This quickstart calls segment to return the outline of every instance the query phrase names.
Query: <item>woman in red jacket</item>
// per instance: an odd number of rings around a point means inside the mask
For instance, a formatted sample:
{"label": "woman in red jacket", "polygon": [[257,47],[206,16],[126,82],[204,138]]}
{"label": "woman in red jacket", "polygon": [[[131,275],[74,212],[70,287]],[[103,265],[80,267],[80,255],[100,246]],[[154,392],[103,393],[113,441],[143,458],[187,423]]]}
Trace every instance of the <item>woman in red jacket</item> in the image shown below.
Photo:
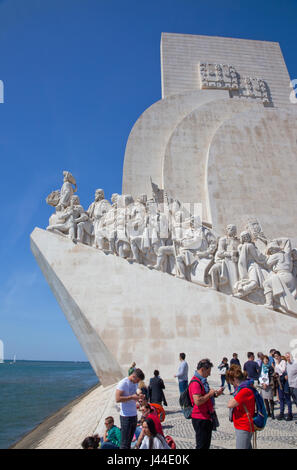
{"label": "woman in red jacket", "polygon": [[234,397],[229,400],[228,408],[233,410],[233,420],[236,437],[236,449],[251,449],[252,446],[251,442],[254,430],[253,418],[255,411],[255,399],[253,391],[251,388],[253,386],[251,380],[247,380],[247,373],[242,371],[240,367],[236,366],[232,367],[227,372],[227,378],[234,387],[235,388]]}

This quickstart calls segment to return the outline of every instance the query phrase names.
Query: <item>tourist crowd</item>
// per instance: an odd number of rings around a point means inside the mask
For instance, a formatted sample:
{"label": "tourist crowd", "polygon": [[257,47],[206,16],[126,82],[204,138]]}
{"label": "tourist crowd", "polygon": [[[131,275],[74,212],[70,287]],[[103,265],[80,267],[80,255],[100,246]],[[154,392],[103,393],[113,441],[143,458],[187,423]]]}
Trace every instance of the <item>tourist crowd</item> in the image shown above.
{"label": "tourist crowd", "polygon": [[[293,421],[292,406],[293,402],[297,407],[297,362],[293,360],[289,352],[284,355],[272,348],[267,355],[259,351],[256,361],[253,352],[247,352],[247,359],[242,366],[235,352],[229,364],[228,358],[224,357],[218,367],[221,378],[221,387],[215,390],[209,387],[208,380],[214,364],[207,358],[200,360],[192,378],[188,382],[188,366],[185,353],[180,353],[178,370],[175,376],[178,380],[180,397],[180,405],[186,418],[190,418],[196,438],[196,449],[210,449],[212,433],[220,424],[215,409],[215,400],[224,394],[226,382],[231,397],[228,403],[229,419],[234,425],[237,449],[252,449],[252,439],[255,445],[256,431],[264,428],[267,418],[275,419],[274,411],[275,403],[279,402],[279,413],[276,420]],[[162,426],[166,413],[163,406],[167,406],[164,390],[165,386],[158,370],[154,370],[154,375],[146,386],[143,372],[133,362],[128,372],[128,376],[119,382],[116,389],[116,402],[120,407],[120,430],[114,423],[114,419],[110,416],[105,419],[106,430],[101,438],[97,435],[86,437],[81,446],[87,449],[99,448],[104,449],[171,449],[176,448],[173,437],[164,435]]]}

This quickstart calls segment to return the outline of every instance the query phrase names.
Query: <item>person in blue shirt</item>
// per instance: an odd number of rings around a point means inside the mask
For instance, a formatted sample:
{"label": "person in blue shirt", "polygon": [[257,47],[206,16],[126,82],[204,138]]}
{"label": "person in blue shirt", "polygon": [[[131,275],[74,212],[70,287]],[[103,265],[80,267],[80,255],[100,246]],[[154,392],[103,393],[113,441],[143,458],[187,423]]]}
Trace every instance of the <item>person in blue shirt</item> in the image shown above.
{"label": "person in blue shirt", "polygon": [[185,353],[180,353],[179,357],[180,361],[180,363],[177,374],[173,376],[178,378],[179,388],[180,394],[184,392],[187,389],[188,385],[188,365],[184,358],[186,357]]}
{"label": "person in blue shirt", "polygon": [[257,382],[260,374],[260,368],[258,364],[255,360],[255,357],[253,352],[248,352],[247,354],[248,360],[244,365],[243,370],[247,372],[248,376],[248,379],[250,379]]}
{"label": "person in blue shirt", "polygon": [[238,358],[238,354],[237,353],[233,353],[232,358],[230,362],[230,366],[233,365],[238,365],[240,368],[241,366],[240,362]]}
{"label": "person in blue shirt", "polygon": [[277,349],[271,349],[269,352],[269,358],[268,356],[269,361],[269,365],[273,367],[275,366],[275,361],[273,356],[276,350]]}

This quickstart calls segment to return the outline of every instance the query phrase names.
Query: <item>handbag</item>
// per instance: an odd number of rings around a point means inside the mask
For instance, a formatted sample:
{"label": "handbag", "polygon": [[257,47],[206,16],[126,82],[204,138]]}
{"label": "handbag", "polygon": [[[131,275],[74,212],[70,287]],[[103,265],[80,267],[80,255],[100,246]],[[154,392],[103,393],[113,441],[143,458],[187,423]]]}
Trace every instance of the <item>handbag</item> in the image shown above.
{"label": "handbag", "polygon": [[216,412],[217,411],[212,411],[214,412],[210,413],[211,418],[212,422],[212,430],[214,431],[218,430],[217,429],[220,425]]}
{"label": "handbag", "polygon": [[243,404],[244,409],[247,415],[250,427],[250,432],[252,433],[253,443],[252,447],[253,449],[257,449],[257,439],[256,430],[253,431],[252,425],[250,417],[249,412],[247,409],[246,405]]}
{"label": "handbag", "polygon": [[164,392],[163,391],[162,389],[162,399],[164,406],[168,406],[165,396]]}

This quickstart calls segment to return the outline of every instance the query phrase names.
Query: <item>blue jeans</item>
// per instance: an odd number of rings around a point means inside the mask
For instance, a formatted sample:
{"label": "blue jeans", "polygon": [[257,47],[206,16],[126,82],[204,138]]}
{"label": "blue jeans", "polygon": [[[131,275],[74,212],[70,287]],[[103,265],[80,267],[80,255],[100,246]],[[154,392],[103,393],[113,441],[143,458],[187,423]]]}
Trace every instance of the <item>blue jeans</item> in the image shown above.
{"label": "blue jeans", "polygon": [[142,426],[137,426],[135,432],[136,441],[138,439],[140,434],[141,434],[142,428]]}
{"label": "blue jeans", "polygon": [[[225,387],[224,386],[226,379],[226,375],[221,375],[221,387]],[[231,385],[228,383],[227,383],[230,394],[231,392]]]}
{"label": "blue jeans", "polygon": [[292,399],[296,406],[297,406],[297,388],[290,388],[290,395],[292,398]]}
{"label": "blue jeans", "polygon": [[180,394],[184,392],[187,389],[188,385],[188,380],[183,380],[185,381],[179,381],[179,388]]}
{"label": "blue jeans", "polygon": [[292,404],[291,400],[290,393],[284,392],[279,386],[278,389],[280,405],[280,414],[283,415],[284,413],[285,403],[287,404],[288,410],[288,414],[291,415],[292,415]]}
{"label": "blue jeans", "polygon": [[101,449],[118,449],[120,448],[111,442],[103,442],[101,445]]}
{"label": "blue jeans", "polygon": [[120,415],[121,431],[121,440],[120,449],[129,449],[131,448],[131,444],[137,425],[137,416],[125,417]]}
{"label": "blue jeans", "polygon": [[140,435],[142,430],[142,426],[138,425],[136,428],[135,433],[134,432],[136,439],[136,440],[131,443],[131,448],[135,449],[134,448]]}

